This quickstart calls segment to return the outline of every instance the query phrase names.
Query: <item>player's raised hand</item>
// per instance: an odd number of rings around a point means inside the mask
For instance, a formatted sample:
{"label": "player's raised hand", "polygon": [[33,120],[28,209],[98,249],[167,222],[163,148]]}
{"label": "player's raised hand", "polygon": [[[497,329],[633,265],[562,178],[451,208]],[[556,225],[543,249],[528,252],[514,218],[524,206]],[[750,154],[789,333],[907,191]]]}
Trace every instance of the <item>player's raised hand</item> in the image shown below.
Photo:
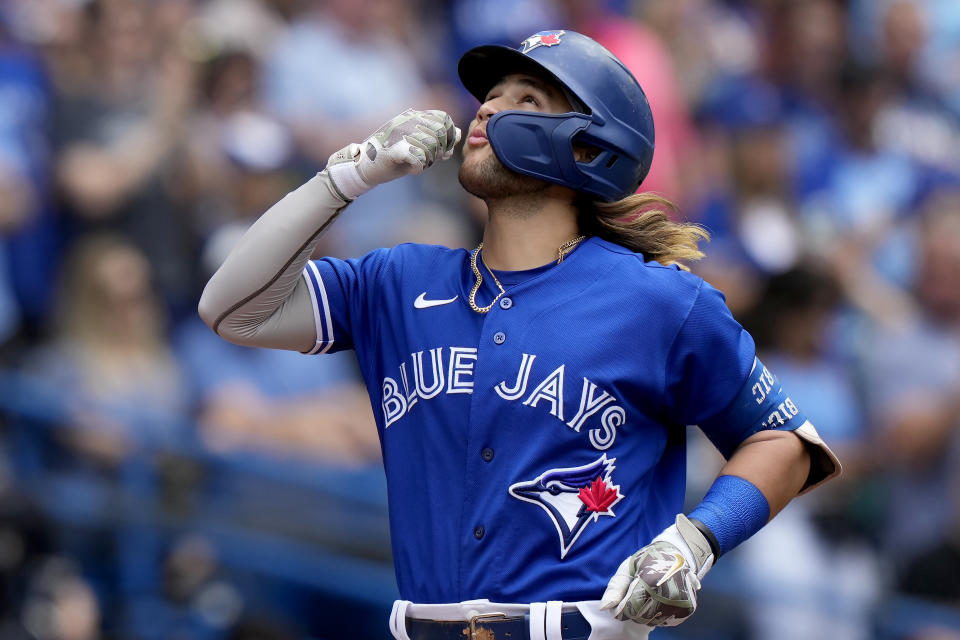
{"label": "player's raised hand", "polygon": [[447,113],[437,110],[423,111],[408,109],[387,122],[361,144],[352,143],[330,156],[326,169],[338,190],[349,200],[354,199],[374,186],[410,174],[420,173],[437,161],[449,159],[461,137],[461,132]]}
{"label": "player's raised hand", "polygon": [[675,523],[658,535],[651,543],[623,561],[609,582],[601,600],[602,608],[612,610],[616,618],[650,626],[677,626],[695,611],[700,581],[713,564],[714,558],[707,538],[682,514],[678,514]]}

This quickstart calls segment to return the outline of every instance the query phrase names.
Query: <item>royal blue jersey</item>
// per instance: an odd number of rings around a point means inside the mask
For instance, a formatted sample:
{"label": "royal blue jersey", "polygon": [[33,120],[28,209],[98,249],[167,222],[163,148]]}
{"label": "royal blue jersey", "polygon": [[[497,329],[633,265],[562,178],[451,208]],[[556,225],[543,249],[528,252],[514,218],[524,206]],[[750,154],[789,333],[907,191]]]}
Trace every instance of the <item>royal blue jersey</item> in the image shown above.
{"label": "royal blue jersey", "polygon": [[[314,299],[318,353],[355,348],[376,415],[388,484],[392,543],[401,597],[420,603],[457,602],[478,597],[503,602],[598,600],[619,563],[672,523],[683,507],[685,483],[685,425],[698,424],[725,455],[759,428],[796,426],[791,418],[764,427],[719,418],[752,383],[755,355],[754,341],[732,317],[721,293],[692,273],[642,260],[642,256],[599,238],[589,238],[560,264],[505,278],[506,294],[484,315],[471,310],[466,300],[475,281],[468,251],[409,244],[376,251],[355,260],[322,259],[309,263],[304,272]],[[486,306],[499,292],[487,270],[476,301]]]}

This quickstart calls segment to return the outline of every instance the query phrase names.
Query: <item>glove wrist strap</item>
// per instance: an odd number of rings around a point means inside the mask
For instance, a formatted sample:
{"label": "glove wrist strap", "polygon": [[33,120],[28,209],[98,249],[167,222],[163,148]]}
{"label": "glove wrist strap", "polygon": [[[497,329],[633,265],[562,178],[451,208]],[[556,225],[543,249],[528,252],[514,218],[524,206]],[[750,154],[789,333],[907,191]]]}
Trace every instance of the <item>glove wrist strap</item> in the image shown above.
{"label": "glove wrist strap", "polygon": [[[373,188],[361,177],[357,164],[352,160],[354,149],[359,153],[359,145],[351,145],[345,149],[331,157],[326,169],[335,189],[349,202]],[[349,156],[349,159],[341,159],[341,155]]]}
{"label": "glove wrist strap", "polygon": [[674,525],[670,526],[654,538],[653,542],[662,541],[668,542],[678,548],[686,560],[694,570],[698,579],[702,579],[714,564],[715,556],[708,540],[690,521],[684,514],[678,514]]}
{"label": "glove wrist strap", "polygon": [[718,540],[712,531],[704,523],[697,519],[693,518],[688,518],[689,522],[706,538],[715,559],[718,559],[720,555],[720,548]]}

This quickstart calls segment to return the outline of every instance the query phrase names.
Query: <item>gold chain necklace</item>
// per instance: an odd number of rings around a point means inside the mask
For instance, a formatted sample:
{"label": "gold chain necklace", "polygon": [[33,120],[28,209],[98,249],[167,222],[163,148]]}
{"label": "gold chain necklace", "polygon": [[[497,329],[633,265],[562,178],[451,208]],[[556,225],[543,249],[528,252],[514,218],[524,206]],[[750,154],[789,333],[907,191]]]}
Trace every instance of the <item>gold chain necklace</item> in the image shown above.
{"label": "gold chain necklace", "polygon": [[[499,291],[490,304],[484,307],[478,306],[476,302],[476,296],[482,283],[482,275],[477,265],[477,259],[483,246],[482,241],[471,254],[470,265],[476,280],[469,295],[468,300],[469,305],[472,310],[478,313],[484,314],[489,312],[497,301],[505,294],[504,288],[494,273],[484,262],[481,255],[480,260],[491,276]],[[557,264],[561,263],[566,256],[586,237],[581,235],[558,246],[558,255]]]}
{"label": "gold chain necklace", "polygon": [[581,241],[585,239],[585,236],[581,235],[558,246],[558,255],[557,264],[561,263],[568,253],[572,251]]}

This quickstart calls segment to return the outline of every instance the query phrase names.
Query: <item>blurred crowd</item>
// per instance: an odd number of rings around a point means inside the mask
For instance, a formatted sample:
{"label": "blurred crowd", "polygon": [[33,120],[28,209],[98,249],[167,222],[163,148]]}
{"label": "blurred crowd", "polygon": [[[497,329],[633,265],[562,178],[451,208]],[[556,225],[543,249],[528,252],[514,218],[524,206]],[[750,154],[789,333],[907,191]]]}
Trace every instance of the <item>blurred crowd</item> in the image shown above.
{"label": "blurred crowd", "polygon": [[[643,187],[676,202],[685,219],[703,224],[713,237],[695,271],[725,292],[731,311],[756,337],[760,354],[844,462],[843,478],[795,502],[710,579],[738,594],[723,615],[697,614],[710,636],[753,639],[960,638],[960,305],[960,1],[950,0],[7,0],[0,5],[0,370],[31,383],[39,413],[55,424],[56,468],[107,483],[126,476],[142,451],[190,450],[244,464],[260,459],[309,468],[358,468],[378,464],[378,440],[369,403],[350,354],[319,357],[238,347],[218,339],[195,315],[203,285],[246,227],[269,206],[322,168],[329,155],[408,107],[445,109],[464,127],[477,106],[456,80],[456,60],[471,45],[494,42],[513,44],[546,27],[577,30],[600,40],[632,70],[650,97],[658,134],[653,169]],[[160,636],[126,624],[103,562],[122,562],[90,540],[72,546],[22,485],[23,469],[44,465],[28,459],[8,411],[33,397],[0,393],[0,634],[4,639],[73,640]],[[318,254],[347,257],[410,240],[471,249],[479,239],[484,208],[460,189],[453,162],[382,186],[355,202],[324,236]],[[196,535],[172,543],[163,559],[164,594],[195,581],[209,588],[216,571],[211,543]],[[237,614],[205,627],[212,638],[326,637],[316,631],[258,625]],[[690,496],[696,500],[718,468],[715,455],[694,441]],[[211,610],[230,613],[230,597],[221,590]],[[891,601],[914,604],[889,621]]]}

